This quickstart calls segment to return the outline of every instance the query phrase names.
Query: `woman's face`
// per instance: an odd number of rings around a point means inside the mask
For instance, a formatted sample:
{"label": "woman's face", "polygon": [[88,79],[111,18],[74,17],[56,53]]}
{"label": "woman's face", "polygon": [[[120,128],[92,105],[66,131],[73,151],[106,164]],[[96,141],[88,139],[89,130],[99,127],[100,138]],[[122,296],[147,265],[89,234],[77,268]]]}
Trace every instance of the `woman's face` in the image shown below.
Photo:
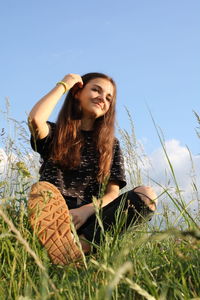
{"label": "woman's face", "polygon": [[109,80],[102,78],[96,78],[91,80],[85,85],[83,89],[82,89],[76,93],[76,98],[79,99],[81,106],[84,118],[93,118],[95,119],[100,117],[106,114],[106,113],[109,109],[112,101],[114,101],[113,97],[114,93],[114,89],[113,85]]}

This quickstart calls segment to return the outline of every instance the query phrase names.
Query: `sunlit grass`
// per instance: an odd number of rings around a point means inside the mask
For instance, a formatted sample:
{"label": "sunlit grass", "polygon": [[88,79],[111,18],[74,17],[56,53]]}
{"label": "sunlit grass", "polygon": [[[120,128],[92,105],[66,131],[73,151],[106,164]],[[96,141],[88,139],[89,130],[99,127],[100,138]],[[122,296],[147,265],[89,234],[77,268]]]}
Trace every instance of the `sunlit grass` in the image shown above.
{"label": "sunlit grass", "polygon": [[[156,213],[151,222],[130,228],[123,236],[118,234],[119,228],[123,222],[122,216],[118,215],[118,223],[114,229],[114,234],[104,232],[104,239],[100,246],[96,246],[96,252],[86,257],[84,266],[77,266],[73,264],[64,267],[52,265],[45,251],[32,231],[28,222],[27,211],[27,195],[32,183],[38,180],[38,156],[32,153],[29,145],[27,128],[25,123],[12,120],[5,112],[6,128],[0,128],[1,140],[0,148],[4,149],[8,160],[5,168],[0,168],[0,256],[1,260],[0,269],[0,299],[74,299],[128,299],[198,299],[200,295],[200,243],[199,216],[189,212],[184,197],[181,193],[174,169],[167,155],[166,149],[159,131],[157,133],[169,164],[174,180],[173,188],[178,192],[174,195],[169,188],[162,185],[149,177],[149,184],[159,185],[161,191],[160,198],[165,197],[170,204],[170,209],[163,207]],[[126,161],[134,171],[134,177],[129,171],[130,184],[135,186],[143,183],[142,170],[144,159],[148,159],[136,139],[132,122],[132,133],[121,130],[120,135]],[[101,226],[100,213],[98,217]],[[193,201],[199,201],[198,197]]]}

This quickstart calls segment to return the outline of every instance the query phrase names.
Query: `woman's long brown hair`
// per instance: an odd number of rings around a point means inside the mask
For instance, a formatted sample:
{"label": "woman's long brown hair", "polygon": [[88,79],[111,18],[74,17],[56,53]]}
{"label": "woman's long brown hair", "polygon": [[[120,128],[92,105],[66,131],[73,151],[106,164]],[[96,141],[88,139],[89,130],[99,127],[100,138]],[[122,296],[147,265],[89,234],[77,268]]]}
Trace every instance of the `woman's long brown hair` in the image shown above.
{"label": "woman's long brown hair", "polygon": [[[80,103],[74,96],[78,88],[76,85],[70,89],[57,118],[55,133],[53,140],[51,158],[62,167],[72,169],[79,166],[81,158],[81,152],[84,142],[81,132],[81,108]],[[111,164],[112,160],[114,140],[115,107],[116,99],[116,85],[112,78],[102,73],[89,73],[82,76],[83,83],[83,87],[91,80],[97,78],[103,78],[108,80],[112,83],[114,90],[113,99],[111,102],[109,109],[105,115],[96,119],[94,125],[94,131],[93,138],[99,158],[99,169],[97,179],[101,183],[109,177]]]}

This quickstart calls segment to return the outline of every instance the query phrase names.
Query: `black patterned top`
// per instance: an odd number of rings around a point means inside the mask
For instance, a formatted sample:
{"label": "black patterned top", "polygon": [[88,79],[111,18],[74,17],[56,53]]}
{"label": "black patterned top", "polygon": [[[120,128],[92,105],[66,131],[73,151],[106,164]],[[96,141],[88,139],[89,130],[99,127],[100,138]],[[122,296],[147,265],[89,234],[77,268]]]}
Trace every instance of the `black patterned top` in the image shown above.
{"label": "black patterned top", "polygon": [[[31,145],[34,151],[37,151],[40,155],[42,164],[40,170],[40,181],[48,181],[56,186],[67,201],[71,200],[79,206],[92,202],[92,196],[98,197],[101,191],[101,186],[96,179],[98,172],[98,159],[92,137],[93,133],[92,131],[82,131],[84,138],[84,145],[81,154],[81,165],[74,169],[64,169],[49,158],[51,151],[51,144],[55,130],[56,123],[48,122],[49,130],[49,134],[45,138],[34,141],[33,135],[31,138]],[[111,170],[109,181],[117,182],[122,189],[126,184],[123,156],[120,147],[119,142],[116,138],[115,140]]]}

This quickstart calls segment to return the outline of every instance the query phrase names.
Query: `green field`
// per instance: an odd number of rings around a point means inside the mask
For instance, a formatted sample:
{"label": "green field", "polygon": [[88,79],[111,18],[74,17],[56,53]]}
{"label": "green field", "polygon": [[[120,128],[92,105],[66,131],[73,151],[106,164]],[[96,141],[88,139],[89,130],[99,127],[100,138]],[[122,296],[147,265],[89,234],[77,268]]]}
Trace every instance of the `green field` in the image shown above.
{"label": "green field", "polygon": [[[172,194],[169,188],[163,187],[160,199],[166,198],[171,208],[161,207],[150,222],[130,228],[123,236],[118,234],[120,224],[124,221],[119,218],[118,226],[114,229],[114,234],[108,233],[102,235],[102,242],[100,246],[93,245],[97,252],[85,257],[84,265],[74,264],[64,267],[52,265],[44,250],[33,233],[28,222],[27,209],[27,195],[31,184],[37,180],[38,166],[38,161],[36,157],[30,150],[28,133],[26,124],[17,122],[4,114],[6,121],[5,129],[1,128],[1,141],[0,148],[4,149],[8,159],[7,167],[2,172],[0,182],[0,255],[1,262],[0,267],[0,300],[15,299],[23,300],[36,299],[65,299],[69,300],[96,299],[153,299],[167,300],[176,299],[200,299],[200,244],[199,215],[197,211],[191,211],[187,208],[184,196],[180,191],[173,167],[168,160],[173,180],[171,184],[177,192]],[[141,166],[141,151],[137,152],[137,141],[134,134],[134,129],[132,123],[132,133],[120,129],[121,143],[124,149],[124,154],[128,155],[134,170],[134,175],[131,179],[133,184],[137,185],[142,183]],[[198,188],[194,185],[196,192],[196,198],[191,200],[199,207]],[[165,151],[164,142],[157,130],[164,153]]]}

